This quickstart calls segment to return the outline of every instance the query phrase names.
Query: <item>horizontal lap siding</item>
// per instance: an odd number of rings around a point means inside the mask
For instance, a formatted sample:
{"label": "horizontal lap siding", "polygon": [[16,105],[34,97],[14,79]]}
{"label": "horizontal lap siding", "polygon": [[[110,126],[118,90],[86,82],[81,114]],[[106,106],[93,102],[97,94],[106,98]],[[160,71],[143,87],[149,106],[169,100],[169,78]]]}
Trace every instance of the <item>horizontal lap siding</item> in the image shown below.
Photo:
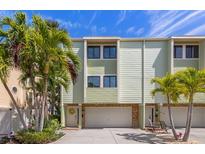
{"label": "horizontal lap siding", "polygon": [[117,72],[117,61],[115,60],[88,60],[88,74],[97,74],[95,75],[100,74],[116,74]]}
{"label": "horizontal lap siding", "polygon": [[76,102],[80,103],[83,102],[84,87],[83,84],[84,86],[84,81],[83,77],[84,78],[83,66],[84,62],[83,61],[84,57],[83,59],[84,53],[84,46],[83,42],[74,42],[73,45],[73,49],[74,53],[75,53],[80,57],[81,61],[81,69],[79,74],[75,85],[73,86],[71,85],[67,93],[62,87],[62,99],[63,103],[71,103]]}
{"label": "horizontal lap siding", "polygon": [[119,78],[120,82],[119,93],[120,102],[124,103],[128,102],[137,103],[141,103],[141,98],[142,92],[141,94],[141,89],[142,67],[142,42],[122,42],[120,43],[119,60]]}
{"label": "horizontal lap siding", "polygon": [[87,88],[86,92],[87,94],[87,98],[86,102],[89,103],[117,103],[117,89],[115,88]]}
{"label": "horizontal lap siding", "polygon": [[178,71],[186,69],[188,67],[192,67],[198,69],[199,69],[199,61],[197,60],[174,60],[174,73],[176,73]]}
{"label": "horizontal lap siding", "polygon": [[167,42],[163,41],[165,42],[145,42],[144,62],[144,91],[145,89],[144,95],[145,103],[163,103],[164,101],[164,97],[163,97],[159,94],[156,95],[156,97],[152,97],[151,92],[155,87],[155,85],[153,84],[151,84],[151,80],[155,77],[161,77],[165,75],[168,70],[168,51]]}

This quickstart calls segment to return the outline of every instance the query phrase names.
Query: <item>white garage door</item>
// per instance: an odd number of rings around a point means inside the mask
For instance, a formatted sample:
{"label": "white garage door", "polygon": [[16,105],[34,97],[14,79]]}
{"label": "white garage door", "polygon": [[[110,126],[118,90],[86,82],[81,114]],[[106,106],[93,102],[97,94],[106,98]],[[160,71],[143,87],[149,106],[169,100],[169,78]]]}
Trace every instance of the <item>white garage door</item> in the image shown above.
{"label": "white garage door", "polygon": [[132,127],[132,108],[130,107],[88,107],[86,108],[85,109],[85,127],[88,128],[94,128],[116,127]]}
{"label": "white garage door", "polygon": [[[187,114],[187,107],[172,107],[172,112],[174,120],[175,126],[178,127],[185,127]],[[193,110],[192,121],[192,127],[205,127],[205,108],[196,107],[195,106]],[[169,120],[167,107],[163,107],[161,110],[161,120],[163,120],[168,124],[169,124]]]}

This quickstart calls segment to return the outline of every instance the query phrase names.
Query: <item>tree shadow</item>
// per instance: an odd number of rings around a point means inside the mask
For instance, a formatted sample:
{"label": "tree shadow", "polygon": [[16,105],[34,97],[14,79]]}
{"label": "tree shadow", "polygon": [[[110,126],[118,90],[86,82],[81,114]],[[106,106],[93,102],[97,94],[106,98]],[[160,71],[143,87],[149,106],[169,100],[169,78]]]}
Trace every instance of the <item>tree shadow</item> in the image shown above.
{"label": "tree shadow", "polygon": [[159,136],[159,134],[149,133],[139,133],[141,134],[133,133],[126,133],[122,134],[115,134],[119,136],[124,136],[125,139],[130,140],[131,140],[142,143],[155,144],[166,144],[167,140],[168,140],[167,136]]}

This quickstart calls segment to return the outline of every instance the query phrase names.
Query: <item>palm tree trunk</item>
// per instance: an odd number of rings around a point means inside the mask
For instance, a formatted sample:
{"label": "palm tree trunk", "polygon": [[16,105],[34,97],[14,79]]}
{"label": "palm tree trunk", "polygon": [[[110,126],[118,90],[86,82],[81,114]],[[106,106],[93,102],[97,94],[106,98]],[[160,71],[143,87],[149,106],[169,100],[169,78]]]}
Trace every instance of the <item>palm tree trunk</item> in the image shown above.
{"label": "palm tree trunk", "polygon": [[12,94],[5,81],[1,78],[1,80],[4,86],[12,101],[12,102],[18,113],[19,117],[24,129],[27,129],[27,127],[22,114],[20,110],[19,106],[18,106],[16,101]]}
{"label": "palm tree trunk", "polygon": [[33,94],[34,103],[35,113],[35,130],[38,131],[39,123],[39,112],[37,98],[36,99],[37,95],[36,97],[36,91],[34,83],[34,77],[33,76],[29,77],[31,78],[31,83]]}
{"label": "palm tree trunk", "polygon": [[48,83],[48,79],[47,74],[44,80],[44,84],[45,86],[43,94],[43,99],[41,109],[41,115],[40,122],[39,131],[42,131],[44,126],[45,114],[45,105],[47,102],[47,93]]}
{"label": "palm tree trunk", "polygon": [[183,137],[183,141],[187,142],[189,138],[190,131],[191,127],[192,117],[193,101],[193,96],[190,96],[189,104],[188,109],[187,117],[186,126],[185,132]]}
{"label": "palm tree trunk", "polygon": [[167,94],[168,107],[168,111],[170,123],[172,132],[174,136],[175,140],[178,140],[178,138],[175,128],[172,115],[170,103],[170,98]]}

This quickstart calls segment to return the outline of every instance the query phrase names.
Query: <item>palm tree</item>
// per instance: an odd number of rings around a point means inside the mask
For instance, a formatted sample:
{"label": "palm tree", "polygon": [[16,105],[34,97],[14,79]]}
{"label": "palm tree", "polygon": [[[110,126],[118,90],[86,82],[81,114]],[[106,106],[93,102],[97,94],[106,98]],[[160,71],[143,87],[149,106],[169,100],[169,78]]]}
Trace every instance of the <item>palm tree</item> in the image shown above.
{"label": "palm tree", "polygon": [[182,84],[184,91],[184,96],[188,99],[188,103],[189,103],[187,115],[186,126],[185,132],[183,137],[183,141],[188,141],[191,127],[192,117],[192,113],[193,105],[194,95],[197,93],[205,93],[205,71],[196,70],[195,68],[187,68],[186,70],[182,71],[181,71],[176,74],[178,82],[181,84]]}
{"label": "palm tree", "polygon": [[[7,17],[3,18],[0,22],[0,27],[1,27],[0,31],[1,45],[1,80],[11,99],[17,111],[24,129],[28,129],[19,108],[16,101],[13,96],[9,88],[8,87],[6,82],[9,74],[9,70],[14,67],[18,67],[19,61],[19,55],[20,51],[24,48],[24,34],[26,30],[26,18],[25,14],[18,12],[16,14],[14,19]],[[8,26],[5,29],[4,26]]]}
{"label": "palm tree", "polygon": [[35,30],[35,34],[33,35],[34,41],[36,44],[36,48],[38,51],[39,58],[37,64],[38,62],[39,75],[41,76],[43,83],[44,87],[43,92],[43,101],[41,105],[41,114],[39,130],[42,131],[44,123],[45,115],[46,112],[47,114],[47,108],[45,111],[45,107],[47,106],[48,87],[48,83],[51,70],[54,68],[55,64],[59,64],[61,66],[61,70],[67,70],[68,76],[69,74],[73,82],[74,83],[77,77],[79,68],[80,68],[80,62],[79,57],[75,54],[73,53],[72,48],[71,41],[66,31],[58,27],[58,24],[52,24],[46,20],[43,20],[41,17],[37,16],[33,16],[33,26]]}
{"label": "palm tree", "polygon": [[11,56],[10,58],[8,54],[7,54],[5,49],[4,48],[2,44],[0,46],[0,78],[2,83],[10,97],[14,106],[16,109],[19,116],[21,122],[25,130],[26,128],[27,130],[27,127],[24,119],[19,106],[18,105],[18,104],[10,90],[7,84],[7,80],[9,76],[10,69],[12,68],[11,63]]}
{"label": "palm tree", "polygon": [[[7,51],[6,55],[10,57],[9,60],[10,64],[8,68],[12,67],[16,67],[21,71],[21,75],[20,82],[24,85],[28,80],[31,84],[31,89],[33,93],[34,97],[35,116],[35,120],[36,130],[42,131],[44,125],[44,121],[47,111],[46,107],[48,102],[48,85],[50,81],[59,82],[58,84],[64,86],[66,89],[70,83],[69,81],[75,82],[77,78],[80,67],[80,60],[78,56],[72,51],[72,44],[70,38],[68,34],[65,30],[60,28],[58,22],[49,21],[45,20],[38,16],[33,16],[32,20],[32,24],[28,25],[26,21],[26,17],[25,13],[17,12],[14,18],[10,18],[6,17],[0,21],[0,27],[6,26],[9,28],[5,28],[0,29],[0,39],[2,43],[3,41],[5,51]],[[1,64],[2,75],[8,75],[4,73],[5,67],[4,63],[5,59],[3,57]]]}
{"label": "palm tree", "polygon": [[175,139],[178,140],[178,137],[175,128],[174,124],[171,109],[171,105],[170,107],[171,102],[177,102],[178,99],[180,95],[181,91],[180,92],[181,86],[176,82],[176,78],[175,76],[170,74],[166,74],[166,76],[162,77],[161,78],[157,77],[151,80],[151,83],[154,83],[158,85],[158,87],[153,90],[151,92],[154,97],[156,94],[157,93],[162,93],[165,97],[166,95],[168,110],[170,123],[172,131],[173,134]]}

